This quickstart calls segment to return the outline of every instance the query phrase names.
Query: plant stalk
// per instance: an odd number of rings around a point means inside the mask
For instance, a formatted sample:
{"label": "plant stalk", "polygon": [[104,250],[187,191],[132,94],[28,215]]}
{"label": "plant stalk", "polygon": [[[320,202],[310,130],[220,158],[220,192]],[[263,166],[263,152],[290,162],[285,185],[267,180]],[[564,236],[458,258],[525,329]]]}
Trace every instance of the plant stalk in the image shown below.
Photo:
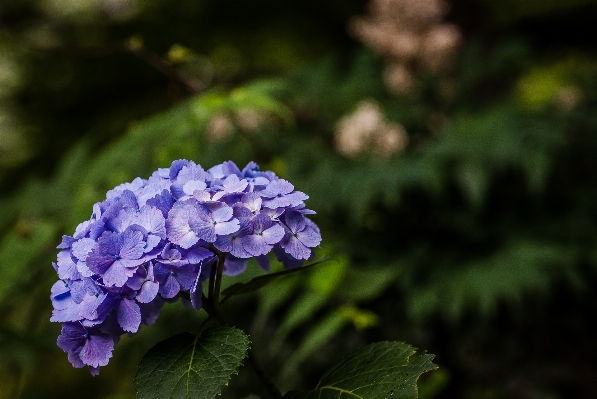
{"label": "plant stalk", "polygon": [[[226,254],[212,247],[212,249],[218,256],[218,261],[217,268],[212,268],[210,273],[209,296],[207,299],[203,294],[203,308],[208,312],[209,316],[214,318],[219,324],[226,325],[232,325],[227,319],[220,309],[219,296],[224,265]],[[249,356],[246,360],[274,399],[282,399],[282,395],[280,391],[267,374],[263,368],[256,359],[254,352],[250,348],[248,351]]]}

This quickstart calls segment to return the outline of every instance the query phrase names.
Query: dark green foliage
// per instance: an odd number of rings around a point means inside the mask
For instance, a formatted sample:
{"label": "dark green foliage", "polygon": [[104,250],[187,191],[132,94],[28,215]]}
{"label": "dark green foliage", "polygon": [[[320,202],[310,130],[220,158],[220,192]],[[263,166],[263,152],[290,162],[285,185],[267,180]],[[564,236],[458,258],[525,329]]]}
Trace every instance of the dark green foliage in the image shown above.
{"label": "dark green foliage", "polygon": [[250,343],[247,335],[237,328],[229,327],[215,327],[204,331],[196,335],[188,333],[179,334],[159,343],[148,351],[139,365],[139,369],[135,381],[136,398],[141,399],[161,398],[168,399],[211,399],[219,394],[222,386],[227,385],[232,374],[236,374],[239,367],[247,355]]}
{"label": "dark green foliage", "polygon": [[345,358],[332,368],[322,377],[314,391],[291,391],[283,398],[290,399],[312,399],[316,398],[329,399],[335,398],[342,399],[356,398],[365,399],[388,399],[392,398],[407,399],[418,399],[417,381],[421,374],[437,368],[432,362],[434,355],[417,354],[415,349],[403,342],[381,342],[366,346]]}
{"label": "dark green foliage", "polygon": [[[285,177],[310,196],[307,203],[322,231],[326,263],[277,279],[257,293],[231,297],[223,308],[238,325],[247,326],[270,374],[285,390],[314,385],[333,360],[375,340],[407,341],[436,354],[447,385],[437,398],[530,397],[594,397],[596,392],[589,382],[595,367],[581,359],[596,357],[587,322],[594,313],[597,266],[597,162],[597,58],[591,26],[595,1],[545,2],[453,1],[449,19],[463,28],[464,40],[456,67],[446,81],[422,76],[422,85],[409,96],[393,97],[383,84],[384,61],[345,32],[351,17],[365,12],[365,1],[283,3],[267,0],[254,2],[140,1],[68,2],[57,0],[12,0],[0,4],[0,317],[0,395],[4,398],[79,398],[84,388],[88,398],[131,398],[135,367],[148,348],[176,333],[196,329],[203,316],[177,305],[166,305],[156,325],[118,343],[111,363],[97,379],[71,367],[55,343],[60,328],[50,323],[49,289],[56,276],[51,266],[61,234],[71,234],[109,188],[186,157],[206,166],[230,159],[242,166],[251,159]],[[411,140],[405,152],[384,158],[369,150],[351,158],[339,154],[334,145],[338,121],[365,100],[377,102],[388,121],[403,125]],[[201,93],[190,92],[186,85],[122,48],[132,39],[209,88]],[[253,263],[247,272],[260,279],[248,284],[248,275],[228,279],[223,284],[251,291],[268,280]],[[223,392],[223,397],[244,398],[254,378],[241,372]],[[209,131],[214,116],[225,115],[231,124],[230,133],[216,140]],[[101,8],[105,4],[137,4],[134,12],[117,17]],[[239,117],[249,109],[263,115],[252,131],[242,128]],[[189,53],[177,59],[171,54],[174,45],[182,45]]]}
{"label": "dark green foliage", "polygon": [[224,298],[222,302],[226,301],[227,299],[237,295],[252,293],[282,277],[306,271],[315,266],[325,261],[324,259],[316,262],[297,268],[275,273],[271,273],[261,276],[255,278],[246,283],[236,283],[223,290],[222,294]]}

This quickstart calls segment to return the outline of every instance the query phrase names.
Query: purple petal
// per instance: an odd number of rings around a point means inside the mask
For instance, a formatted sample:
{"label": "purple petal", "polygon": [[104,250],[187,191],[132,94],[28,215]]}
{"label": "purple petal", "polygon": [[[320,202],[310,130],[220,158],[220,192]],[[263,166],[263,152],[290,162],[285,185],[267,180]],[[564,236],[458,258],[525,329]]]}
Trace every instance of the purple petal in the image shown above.
{"label": "purple petal", "polygon": [[107,294],[103,292],[98,292],[97,295],[85,295],[80,305],[80,313],[82,317],[88,320],[96,320],[102,318],[106,316],[105,312],[107,311],[110,306],[110,304],[106,302]]}
{"label": "purple petal", "polygon": [[198,264],[202,262],[204,260],[215,255],[214,254],[213,252],[205,248],[200,247],[191,250],[187,252],[186,257],[189,263],[192,264]]}
{"label": "purple petal", "polygon": [[238,236],[240,237],[236,237],[231,240],[231,247],[230,254],[234,256],[235,257],[244,259],[252,257],[253,255],[246,250],[245,249],[243,245],[243,241],[246,236],[241,236],[243,237]]}
{"label": "purple petal", "polygon": [[217,223],[214,227],[214,230],[215,234],[220,235],[224,235],[231,234],[237,232],[240,228],[240,224],[238,220],[239,219],[233,219],[230,221]]}
{"label": "purple petal", "polygon": [[190,218],[196,219],[195,215],[197,210],[193,203],[196,200],[187,200],[187,201],[175,203],[168,215],[168,219],[166,221],[166,228],[167,238],[173,243],[179,245],[183,248],[189,248],[200,240],[190,226]]}
{"label": "purple petal", "polygon": [[257,256],[255,259],[257,263],[264,271],[269,272],[270,270],[270,264],[269,259],[267,255],[260,255],[262,256]]}
{"label": "purple petal", "polygon": [[88,256],[87,261],[87,266],[97,274],[103,274],[111,265],[114,261],[116,255],[118,255],[121,248],[121,234],[114,232],[106,231],[99,238],[96,246]]}
{"label": "purple petal", "polygon": [[85,261],[88,255],[96,245],[95,241],[89,238],[84,238],[77,241],[72,244],[72,253],[76,258],[80,260]]}
{"label": "purple petal", "polygon": [[251,235],[242,237],[242,242],[244,250],[252,256],[264,255],[271,250],[272,246],[269,246],[265,241],[263,236],[255,234]]}
{"label": "purple petal", "polygon": [[205,182],[200,180],[191,180],[186,182],[183,186],[183,192],[187,195],[193,195],[194,192],[199,190],[200,191],[204,190],[207,186]]}
{"label": "purple petal", "polygon": [[276,245],[273,249],[274,254],[279,261],[283,263],[283,265],[286,270],[295,268],[299,267],[303,264],[303,260],[296,259],[285,252],[280,246]]}
{"label": "purple petal", "polygon": [[176,180],[179,173],[182,168],[191,164],[191,162],[187,160],[184,160],[180,159],[182,160],[177,160],[173,161],[169,170],[169,178],[172,180]]}
{"label": "purple petal", "polygon": [[145,244],[143,235],[139,230],[128,228],[122,235],[122,246],[119,252],[120,257],[123,259],[134,260],[138,259],[142,256],[144,252]]}
{"label": "purple petal", "polygon": [[150,206],[143,206],[134,221],[134,223],[139,225],[145,228],[148,234],[158,236],[163,239],[167,238],[166,237],[165,219],[162,214],[160,210]]}
{"label": "purple petal", "polygon": [[139,304],[141,311],[142,323],[149,326],[154,324],[158,317],[161,309],[164,303],[164,300],[157,296],[154,300],[149,303],[143,304],[144,303]]}
{"label": "purple petal", "polygon": [[263,202],[263,206],[266,208],[274,209],[279,208],[285,208],[293,206],[295,202],[290,197],[286,196],[283,196],[279,197],[275,197],[271,199],[265,199]]}
{"label": "purple petal", "polygon": [[205,207],[211,214],[210,220],[213,220],[217,222],[224,222],[230,220],[233,216],[233,212],[232,208],[220,202],[211,202],[203,204]]}
{"label": "purple petal", "polygon": [[289,206],[297,206],[301,204],[305,200],[309,198],[309,196],[304,193],[300,191],[295,191],[284,196],[283,198],[289,202]]}
{"label": "purple petal", "polygon": [[190,291],[191,304],[196,311],[200,310],[202,305],[202,294],[203,290],[202,283],[200,277],[200,273],[199,273],[195,281],[193,286]]}
{"label": "purple petal", "polygon": [[157,235],[149,234],[147,238],[144,250],[145,253],[152,251],[154,248],[158,246],[162,239],[158,236]]}
{"label": "purple petal", "polygon": [[106,270],[102,277],[104,284],[109,287],[114,286],[118,287],[122,287],[127,281],[129,277],[131,277],[135,272],[137,270],[126,266],[123,262],[117,260]]}
{"label": "purple petal", "polygon": [[283,228],[283,227],[278,224],[274,224],[273,226],[263,231],[263,237],[266,243],[270,245],[273,245],[281,241],[284,236],[285,232]]}
{"label": "purple petal", "polygon": [[70,249],[73,242],[77,241],[72,237],[65,235],[63,235],[61,244],[60,244],[55,248],[62,249]]}
{"label": "purple petal", "polygon": [[234,213],[233,212],[234,217],[241,219],[245,218],[249,218],[253,216],[253,214],[251,210],[241,205],[239,206],[235,206],[233,207]]}
{"label": "purple petal", "polygon": [[248,259],[239,259],[232,256],[228,256],[225,260],[223,274],[230,276],[235,276],[245,271],[248,263]]}
{"label": "purple petal", "polygon": [[58,271],[58,275],[60,279],[64,279],[75,280],[80,278],[79,274],[77,270],[76,265],[72,259],[70,250],[63,250],[58,253],[57,258]]}
{"label": "purple petal", "polygon": [[197,190],[193,192],[193,198],[200,202],[204,202],[213,200],[212,199],[211,196],[209,192],[204,190]]}
{"label": "purple petal", "polygon": [[321,242],[321,235],[314,229],[310,227],[306,227],[304,230],[297,233],[297,237],[305,246],[309,247],[313,247],[318,246]]}
{"label": "purple petal", "polygon": [[80,353],[82,349],[85,342],[83,341],[82,340],[82,345],[78,348],[76,349],[72,352],[68,352],[68,359],[71,364],[76,368],[81,368],[85,366],[85,363],[81,360],[80,355]]}
{"label": "purple petal", "polygon": [[87,365],[94,367],[104,366],[108,364],[109,359],[111,358],[114,345],[113,339],[106,335],[90,335],[82,349],[79,356],[83,362]]}
{"label": "purple petal", "polygon": [[182,167],[176,178],[176,182],[186,182],[191,180],[204,181],[208,181],[211,176],[206,172],[204,170],[201,166],[196,164],[190,161],[189,164]]}
{"label": "purple petal", "polygon": [[224,178],[231,174],[240,174],[240,170],[234,162],[230,161],[227,161],[223,163],[215,166],[209,169],[208,171],[214,178],[219,179]]}
{"label": "purple petal", "polygon": [[139,307],[134,299],[129,299],[123,298],[121,301],[117,311],[117,317],[119,325],[126,331],[133,333],[137,332],[141,322],[141,312]]}
{"label": "purple petal", "polygon": [[260,191],[259,194],[263,197],[271,198],[272,197],[276,197],[279,195],[284,195],[290,193],[294,190],[294,186],[286,180],[282,179],[277,179],[279,180],[274,180],[269,183],[264,190]]}
{"label": "purple petal", "polygon": [[247,181],[243,179],[239,179],[238,176],[234,175],[229,175],[224,181],[222,185],[223,185],[224,189],[229,193],[237,192],[241,192],[248,186],[248,182]]}
{"label": "purple petal", "polygon": [[[176,203],[170,212],[167,227],[168,237],[173,243],[177,244],[186,249],[189,248],[201,239],[211,242],[215,241],[215,234],[213,231],[213,221],[210,210],[203,204],[199,203],[194,199],[189,199],[185,201]],[[195,239],[191,238],[193,233]]]}
{"label": "purple petal", "polygon": [[174,199],[168,190],[163,189],[162,192],[146,202],[146,205],[154,207],[161,211],[163,218],[167,218],[168,214],[174,203]]}
{"label": "purple petal", "polygon": [[170,180],[158,178],[160,179],[150,178],[149,182],[137,195],[137,199],[140,207],[146,206],[148,201],[155,198],[163,192],[163,190],[168,190],[171,184]]}
{"label": "purple petal", "polygon": [[66,296],[70,295],[70,289],[69,284],[61,280],[57,280],[51,288],[51,300],[63,298]]}
{"label": "purple petal", "polygon": [[52,315],[50,319],[51,322],[73,322],[81,320],[84,318],[81,314],[81,305],[77,304],[73,301],[71,295],[66,297],[52,302],[55,304],[55,308],[52,312]]}
{"label": "purple petal", "polygon": [[148,303],[154,300],[158,293],[159,287],[159,283],[150,281],[146,281],[141,287],[136,297],[136,300],[141,303]]}
{"label": "purple petal", "polygon": [[195,265],[190,265],[186,265],[185,266],[175,267],[171,270],[175,272],[174,277],[180,284],[180,289],[186,291],[190,289],[196,279],[197,275],[195,271]]}
{"label": "purple petal", "polygon": [[[216,235],[214,226],[213,222],[207,222],[203,220],[197,220],[199,219],[190,221],[190,227],[192,231],[198,238],[195,243],[201,239],[209,243],[213,243],[216,239]],[[191,246],[183,246],[182,244],[179,244],[182,248],[187,249]]]}
{"label": "purple petal", "polygon": [[219,251],[224,252],[229,252],[232,248],[232,235],[228,235],[226,236],[218,236],[216,240],[213,244]]}
{"label": "purple petal", "polygon": [[83,301],[86,295],[93,295],[101,293],[99,288],[96,284],[94,280],[89,278],[84,278],[83,280],[77,281],[73,281],[70,283],[71,295],[73,296],[73,300],[77,303],[79,303]]}
{"label": "purple petal", "polygon": [[262,214],[257,214],[251,221],[253,228],[253,233],[255,234],[259,234],[263,232],[265,230],[272,226],[273,223],[270,218],[266,215]]}
{"label": "purple petal", "polygon": [[90,270],[85,261],[80,261],[78,262],[77,263],[77,271],[79,272],[82,277],[90,277],[94,275],[94,272]]}
{"label": "purple petal", "polygon": [[311,254],[311,250],[300,242],[298,238],[297,238],[292,235],[288,235],[281,241],[280,245],[284,248],[285,252],[289,254],[296,259],[305,259],[305,260],[309,258]]}
{"label": "purple petal", "polygon": [[66,352],[71,352],[78,348],[83,346],[84,335],[87,333],[86,329],[78,323],[65,323],[62,327],[61,333],[57,340],[57,346],[61,349]]}
{"label": "purple petal", "polygon": [[261,208],[262,203],[262,199],[260,195],[258,193],[252,192],[251,193],[247,193],[242,196],[241,201],[245,207],[252,211],[253,213],[258,212]]}
{"label": "purple petal", "polygon": [[155,280],[162,284],[164,284],[169,276],[170,276],[170,265],[165,264],[158,262],[154,265],[153,270]]}
{"label": "purple petal", "polygon": [[137,210],[130,208],[120,210],[116,216],[110,218],[106,223],[106,227],[110,230],[122,233],[132,224],[135,218]]}
{"label": "purple petal", "polygon": [[279,217],[280,216],[285,212],[285,208],[263,208],[265,209],[261,210],[261,214],[263,214],[267,216],[273,221],[277,221]]}
{"label": "purple petal", "polygon": [[165,298],[172,298],[176,296],[180,291],[180,285],[176,278],[172,275],[168,275],[166,281],[162,284],[160,284],[159,293]]}
{"label": "purple petal", "polygon": [[199,238],[191,228],[189,225],[187,220],[168,219],[166,222],[167,237],[174,243],[185,249],[189,248],[198,242]]}
{"label": "purple petal", "polygon": [[130,288],[134,290],[139,290],[143,284],[147,279],[147,271],[144,267],[140,267],[136,270],[135,274],[128,279],[126,285]]}
{"label": "purple petal", "polygon": [[299,231],[304,229],[305,225],[305,217],[301,214],[297,212],[286,212],[284,219],[286,225],[293,234]]}
{"label": "purple petal", "polygon": [[[91,220],[87,220],[87,221],[82,222],[77,226],[75,230],[74,237],[77,239],[83,238],[89,231],[90,226],[92,222]],[[97,220],[97,219],[92,216],[92,220]]]}

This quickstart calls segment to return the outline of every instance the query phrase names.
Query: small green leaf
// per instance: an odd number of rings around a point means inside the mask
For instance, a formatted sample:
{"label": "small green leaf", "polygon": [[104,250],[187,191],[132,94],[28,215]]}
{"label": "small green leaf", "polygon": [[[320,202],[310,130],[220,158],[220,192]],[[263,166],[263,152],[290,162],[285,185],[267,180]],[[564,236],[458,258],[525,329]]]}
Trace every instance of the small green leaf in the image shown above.
{"label": "small green leaf", "polygon": [[303,272],[312,268],[312,267],[325,261],[325,259],[321,259],[309,265],[276,273],[273,273],[257,277],[246,283],[237,283],[230,286],[221,292],[224,297],[222,303],[224,302],[234,295],[245,294],[251,293],[256,291],[281,277],[284,277],[293,274]]}
{"label": "small green leaf", "polygon": [[418,397],[416,382],[422,373],[438,368],[432,361],[434,355],[416,353],[416,349],[403,342],[382,342],[372,344],[358,350],[345,358],[324,375],[314,391],[291,391],[285,395],[283,399],[414,399]]}
{"label": "small green leaf", "polygon": [[249,337],[242,331],[233,327],[224,326],[204,330],[199,336],[189,333],[183,333],[172,337],[159,343],[149,350],[142,360],[134,382],[137,399],[212,399],[219,394],[223,385],[227,384],[232,374],[235,374],[246,356],[250,344]]}

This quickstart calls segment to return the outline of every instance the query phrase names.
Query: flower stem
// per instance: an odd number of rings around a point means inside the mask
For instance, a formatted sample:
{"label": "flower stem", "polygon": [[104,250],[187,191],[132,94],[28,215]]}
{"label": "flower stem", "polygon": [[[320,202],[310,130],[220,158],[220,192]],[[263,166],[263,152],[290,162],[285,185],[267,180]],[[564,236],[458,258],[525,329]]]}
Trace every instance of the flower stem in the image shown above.
{"label": "flower stem", "polygon": [[218,260],[217,271],[216,273],[214,291],[212,294],[211,298],[214,306],[219,313],[219,297],[221,286],[221,282],[226,255],[227,254],[217,250]]}
{"label": "flower stem", "polygon": [[248,351],[249,357],[248,355],[247,361],[261,381],[265,386],[274,399],[282,399],[282,394],[278,388],[273,382],[259,363],[256,358],[251,348]]}
{"label": "flower stem", "polygon": [[[226,254],[212,247],[212,249],[218,256],[218,260],[217,267],[213,268],[210,273],[209,298],[203,297],[203,301],[204,309],[208,312],[209,316],[214,318],[219,324],[226,325],[232,325],[227,319],[220,309],[219,296],[224,265]],[[247,361],[258,377],[270,393],[274,399],[281,399],[282,395],[280,391],[267,374],[261,365],[257,361],[253,351],[249,348]]]}

